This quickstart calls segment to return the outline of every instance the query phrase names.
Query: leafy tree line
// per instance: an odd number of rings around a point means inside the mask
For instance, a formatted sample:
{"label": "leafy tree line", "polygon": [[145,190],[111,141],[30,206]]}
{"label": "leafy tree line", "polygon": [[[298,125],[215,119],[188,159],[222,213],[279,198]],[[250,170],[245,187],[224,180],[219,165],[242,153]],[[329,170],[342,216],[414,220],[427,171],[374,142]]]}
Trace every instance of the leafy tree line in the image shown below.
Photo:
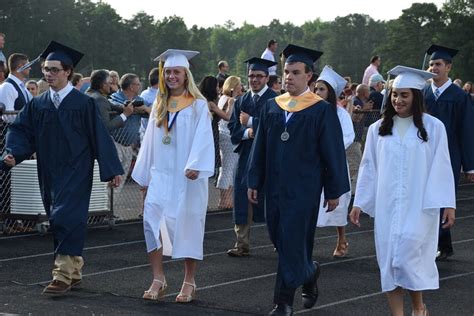
{"label": "leafy tree line", "polygon": [[[279,43],[279,53],[289,42],[325,51],[317,66],[318,70],[325,64],[332,65],[337,72],[350,76],[358,83],[373,54],[381,55],[383,72],[398,64],[421,68],[425,49],[433,43],[461,49],[455,61],[452,76],[468,80],[474,79],[474,38],[471,33],[474,28],[474,0],[448,0],[440,10],[432,3],[415,3],[409,8],[405,9],[398,19],[387,21],[377,21],[366,15],[352,14],[327,22],[316,19],[299,26],[289,22],[283,23],[275,19],[268,25],[258,27],[248,23],[238,27],[231,21],[212,27],[203,28],[195,25],[188,29],[182,17],[172,16],[157,20],[143,12],[139,12],[130,19],[123,19],[110,5],[103,3],[94,3],[89,0],[0,0],[0,31],[7,35],[5,53],[24,52],[33,60],[52,39],[56,40],[84,52],[85,56],[76,70],[87,75],[93,69],[103,68],[116,70],[120,73],[133,72],[145,78],[150,68],[157,66],[153,59],[167,48],[196,49],[202,53],[192,61],[194,65],[193,71],[198,81],[204,76],[217,74],[217,62],[223,59],[229,62],[232,73],[245,78],[245,59],[261,55],[269,39],[276,39]],[[37,66],[32,72],[32,76],[40,77],[40,72]]]}

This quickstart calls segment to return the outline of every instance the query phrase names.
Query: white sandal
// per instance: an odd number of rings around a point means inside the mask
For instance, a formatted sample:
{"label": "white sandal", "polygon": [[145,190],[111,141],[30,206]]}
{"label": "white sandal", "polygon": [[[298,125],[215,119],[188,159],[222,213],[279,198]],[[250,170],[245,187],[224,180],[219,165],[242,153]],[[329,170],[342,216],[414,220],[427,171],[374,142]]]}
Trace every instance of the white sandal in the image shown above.
{"label": "white sandal", "polygon": [[[185,281],[184,280],[183,285],[179,294],[176,298],[175,301],[178,303],[188,303],[192,302],[195,297],[196,293],[196,284],[194,283],[190,283]],[[183,294],[182,292],[184,285],[188,285],[192,287],[193,289],[190,295]]]}
{"label": "white sandal", "polygon": [[[158,279],[153,279],[152,285],[150,286],[149,290],[145,291],[142,298],[148,300],[157,300],[163,297],[165,293],[167,287],[167,283],[165,279],[163,281]],[[155,282],[160,284],[158,291],[154,290],[153,286]]]}

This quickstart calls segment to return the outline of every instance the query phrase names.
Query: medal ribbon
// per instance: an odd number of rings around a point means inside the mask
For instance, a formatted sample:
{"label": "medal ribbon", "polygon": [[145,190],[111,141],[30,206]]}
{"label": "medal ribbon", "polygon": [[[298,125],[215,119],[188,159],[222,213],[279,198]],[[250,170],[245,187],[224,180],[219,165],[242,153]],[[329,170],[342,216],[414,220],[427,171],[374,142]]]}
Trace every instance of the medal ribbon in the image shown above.
{"label": "medal ribbon", "polygon": [[179,113],[180,112],[175,112],[175,114],[172,119],[170,123],[168,125],[170,112],[168,110],[167,115],[165,127],[165,134],[167,137],[172,128],[174,124]]}

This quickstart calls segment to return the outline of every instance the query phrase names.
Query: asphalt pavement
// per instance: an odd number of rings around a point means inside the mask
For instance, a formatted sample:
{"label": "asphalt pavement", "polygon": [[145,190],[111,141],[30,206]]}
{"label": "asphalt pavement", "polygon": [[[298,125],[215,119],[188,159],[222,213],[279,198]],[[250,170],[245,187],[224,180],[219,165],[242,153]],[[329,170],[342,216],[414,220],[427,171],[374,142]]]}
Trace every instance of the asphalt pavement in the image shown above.
{"label": "asphalt pavement", "polygon": [[[12,236],[0,236],[0,314],[41,315],[267,315],[272,307],[272,297],[277,259],[264,224],[254,224],[251,230],[251,256],[233,259],[226,254],[227,249],[231,248],[235,240],[231,212],[211,212],[207,215],[204,248],[204,260],[198,265],[197,282],[197,299],[190,304],[178,304],[173,301],[179,291],[183,277],[183,261],[166,259],[164,265],[168,287],[165,299],[157,302],[145,301],[141,297],[152,281],[151,269],[148,263],[141,222],[119,223],[112,230],[105,227],[90,227],[83,256],[85,261],[82,287],[62,297],[52,297],[40,294],[50,280],[53,260],[51,235],[42,236],[35,234]],[[321,275],[319,280],[320,296],[316,306],[311,310],[304,309],[299,299],[299,290],[295,300],[295,314],[318,315],[389,315],[389,309],[385,296],[380,290],[380,280],[375,254],[372,220],[365,216],[361,219],[362,227],[347,226],[349,253],[344,259],[333,259],[332,255],[336,242],[336,229],[330,227],[317,229],[315,239],[314,258],[321,263]],[[457,206],[457,220],[452,233],[455,255],[448,261],[438,263],[440,278],[440,290],[425,292],[424,298],[431,315],[474,315],[474,209],[474,183],[459,187]],[[409,316],[411,311],[407,295],[405,309]]]}

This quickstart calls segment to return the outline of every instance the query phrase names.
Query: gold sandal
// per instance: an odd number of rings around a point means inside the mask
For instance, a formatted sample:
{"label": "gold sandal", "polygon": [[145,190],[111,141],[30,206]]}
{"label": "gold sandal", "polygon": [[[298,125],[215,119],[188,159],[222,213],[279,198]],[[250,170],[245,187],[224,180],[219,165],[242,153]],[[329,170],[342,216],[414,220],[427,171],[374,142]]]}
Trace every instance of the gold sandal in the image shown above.
{"label": "gold sandal", "polygon": [[338,243],[335,250],[334,249],[333,257],[340,258],[347,256],[349,244],[348,242],[341,242],[343,243]]}
{"label": "gold sandal", "polygon": [[[148,300],[158,300],[164,296],[167,286],[166,280],[153,279],[152,285],[150,286],[149,290],[145,291],[142,298]],[[158,291],[153,289],[154,282],[159,283],[160,287],[159,287]]]}
{"label": "gold sandal", "polygon": [[[192,302],[195,297],[196,293],[196,284],[194,283],[190,283],[185,281],[184,280],[183,285],[179,294],[176,298],[175,301],[178,303],[188,303]],[[193,287],[193,289],[190,295],[183,294],[182,292],[185,285],[189,285],[189,286]]]}

